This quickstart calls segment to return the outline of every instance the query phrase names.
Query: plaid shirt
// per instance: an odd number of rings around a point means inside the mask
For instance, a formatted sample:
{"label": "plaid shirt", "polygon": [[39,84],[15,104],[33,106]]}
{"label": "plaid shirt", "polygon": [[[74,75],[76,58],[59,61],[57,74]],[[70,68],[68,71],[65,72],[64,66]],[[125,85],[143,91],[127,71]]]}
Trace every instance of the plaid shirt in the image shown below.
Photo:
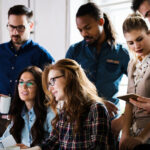
{"label": "plaid shirt", "polygon": [[92,105],[86,119],[83,123],[83,127],[81,132],[75,135],[73,135],[73,131],[74,125],[70,123],[66,123],[66,118],[64,115],[64,113],[60,113],[60,118],[57,124],[57,126],[59,133],[54,130],[52,130],[52,131],[49,138],[44,141],[40,146],[41,146],[42,150],[54,150],[58,149],[65,150],[74,150],[78,149],[83,150],[115,150],[115,141],[112,135],[110,126],[110,122],[107,111],[103,105],[99,103],[96,103]]}

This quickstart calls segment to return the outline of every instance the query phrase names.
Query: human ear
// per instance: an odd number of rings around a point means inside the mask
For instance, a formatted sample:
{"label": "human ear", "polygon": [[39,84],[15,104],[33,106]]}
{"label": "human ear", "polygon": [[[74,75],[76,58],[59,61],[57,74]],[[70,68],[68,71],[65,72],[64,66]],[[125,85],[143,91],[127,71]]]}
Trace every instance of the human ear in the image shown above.
{"label": "human ear", "polygon": [[99,25],[102,26],[104,25],[104,20],[105,19],[101,18],[99,20]]}
{"label": "human ear", "polygon": [[148,29],[147,34],[150,35],[150,30],[149,31]]}
{"label": "human ear", "polygon": [[32,22],[29,23],[30,30],[32,30],[34,25],[34,23]]}

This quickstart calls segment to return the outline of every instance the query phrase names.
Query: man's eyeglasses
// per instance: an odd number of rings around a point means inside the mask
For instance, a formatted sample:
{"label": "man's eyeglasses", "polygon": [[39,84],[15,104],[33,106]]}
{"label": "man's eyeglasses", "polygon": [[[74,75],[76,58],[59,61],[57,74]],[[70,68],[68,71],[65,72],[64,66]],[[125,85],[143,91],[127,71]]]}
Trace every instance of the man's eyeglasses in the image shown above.
{"label": "man's eyeglasses", "polygon": [[23,86],[25,84],[27,88],[30,88],[34,86],[35,84],[35,82],[33,81],[29,81],[25,82],[23,81],[19,81],[18,84],[19,86]]}
{"label": "man's eyeglasses", "polygon": [[9,31],[13,31],[15,29],[19,32],[24,32],[25,30],[25,26],[23,25],[14,26],[9,24],[7,24],[7,27]]}
{"label": "man's eyeglasses", "polygon": [[58,76],[51,78],[48,84],[49,88],[51,86],[54,86],[56,81],[56,79],[63,77],[65,75],[61,75],[59,76]]}

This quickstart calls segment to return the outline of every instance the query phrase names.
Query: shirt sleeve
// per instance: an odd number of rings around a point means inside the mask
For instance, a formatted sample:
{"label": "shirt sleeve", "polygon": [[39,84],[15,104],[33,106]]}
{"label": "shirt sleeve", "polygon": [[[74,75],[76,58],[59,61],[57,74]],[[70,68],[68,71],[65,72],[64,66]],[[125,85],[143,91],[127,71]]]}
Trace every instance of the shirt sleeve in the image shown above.
{"label": "shirt sleeve", "polygon": [[70,46],[70,47],[67,52],[65,58],[73,59],[74,57],[74,48],[75,50],[74,46]]}
{"label": "shirt sleeve", "polygon": [[7,128],[3,134],[1,138],[0,136],[0,140],[4,139],[5,138],[10,135],[10,130],[13,124],[12,125],[12,121],[11,124],[9,124]]}
{"label": "shirt sleeve", "polygon": [[111,132],[110,122],[107,110],[105,108],[102,104],[96,104],[94,108],[92,110],[92,115],[93,119],[91,120],[93,120],[91,128],[92,128],[92,133],[91,137],[94,147],[94,149],[111,150],[115,150],[115,143],[114,138]]}
{"label": "shirt sleeve", "polygon": [[56,61],[54,59],[47,50],[43,49],[43,51],[41,51],[41,55],[39,60],[40,62],[39,61],[40,65],[39,63],[40,67],[41,68],[43,69],[45,65],[51,64]]}

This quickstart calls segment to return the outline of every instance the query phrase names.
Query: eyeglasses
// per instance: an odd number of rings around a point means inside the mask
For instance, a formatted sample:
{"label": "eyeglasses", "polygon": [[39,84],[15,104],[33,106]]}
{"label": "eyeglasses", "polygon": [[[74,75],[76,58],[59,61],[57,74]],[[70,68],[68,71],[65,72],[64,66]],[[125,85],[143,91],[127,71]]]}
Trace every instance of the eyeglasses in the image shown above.
{"label": "eyeglasses", "polygon": [[13,31],[15,29],[19,32],[24,32],[26,27],[23,25],[14,26],[9,24],[7,24],[7,27],[9,31]]}
{"label": "eyeglasses", "polygon": [[48,84],[48,87],[53,86],[55,85],[56,79],[63,77],[65,75],[62,75],[58,76],[51,78]]}
{"label": "eyeglasses", "polygon": [[23,81],[19,81],[18,84],[19,86],[23,86],[24,84],[28,87],[26,88],[30,88],[34,86],[35,84],[35,82],[33,81],[29,81],[25,82]]}

